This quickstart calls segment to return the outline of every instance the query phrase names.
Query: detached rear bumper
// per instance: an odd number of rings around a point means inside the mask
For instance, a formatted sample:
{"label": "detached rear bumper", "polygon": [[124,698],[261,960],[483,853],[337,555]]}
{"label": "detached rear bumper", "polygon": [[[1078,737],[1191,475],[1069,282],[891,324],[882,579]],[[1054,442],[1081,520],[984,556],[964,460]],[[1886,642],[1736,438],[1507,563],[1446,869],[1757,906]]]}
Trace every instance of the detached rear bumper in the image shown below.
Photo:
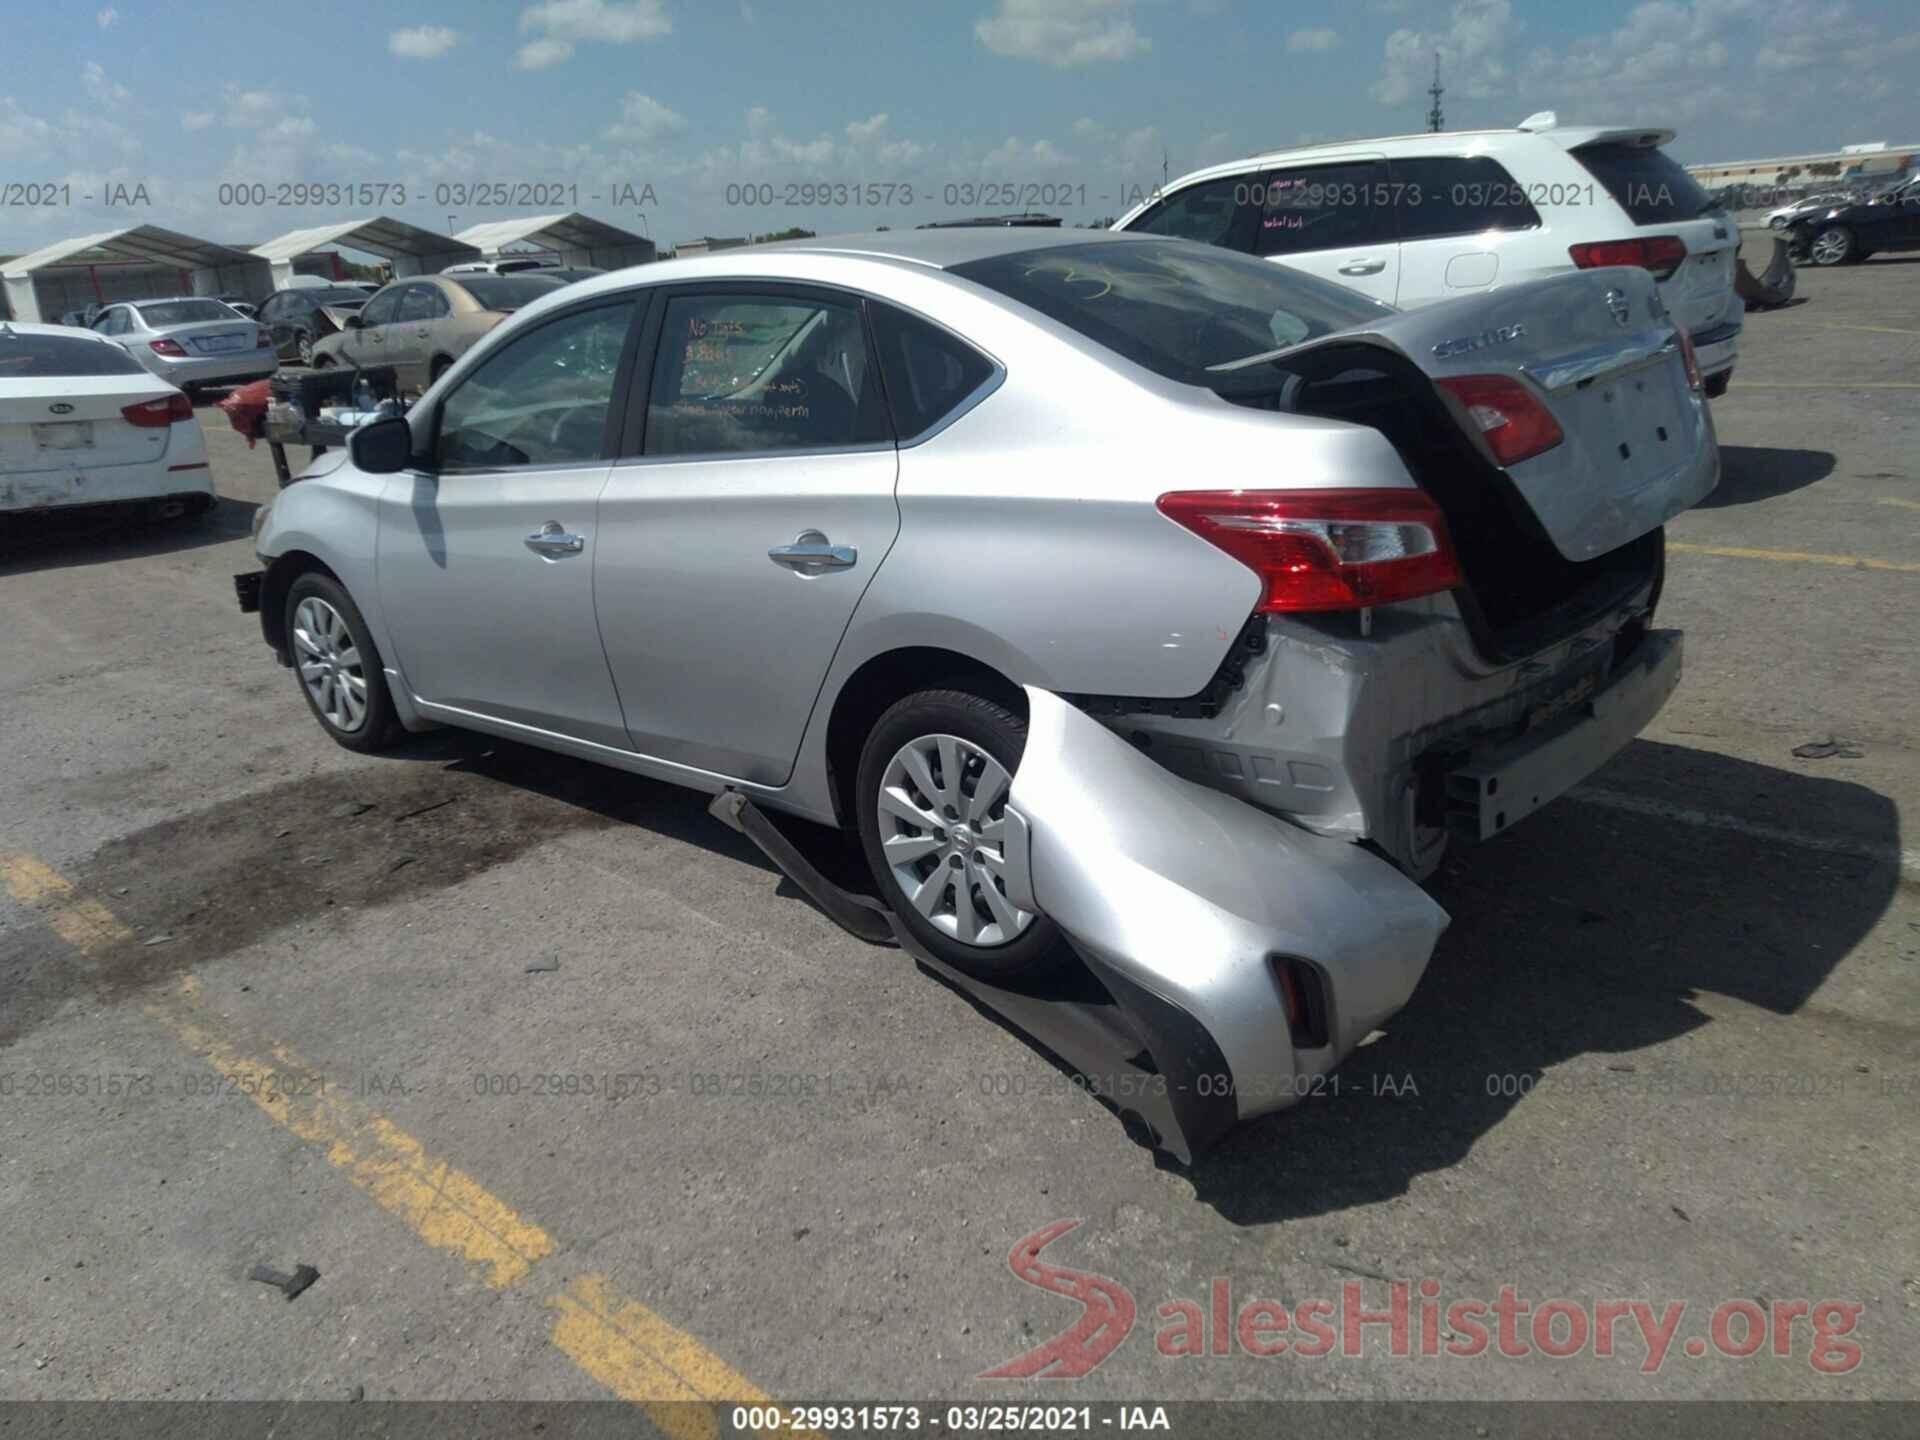
{"label": "detached rear bumper", "polygon": [[1053,693],[1028,687],[1029,735],[1008,801],[1007,890],[1016,903],[1050,916],[1091,963],[1189,1019],[1212,1044],[1187,1046],[1193,1055],[1155,1056],[1163,1080],[1223,1122],[1288,1107],[1410,997],[1448,920],[1446,913],[1403,873],[1359,846],[1309,834],[1244,802],[1179,778]]}

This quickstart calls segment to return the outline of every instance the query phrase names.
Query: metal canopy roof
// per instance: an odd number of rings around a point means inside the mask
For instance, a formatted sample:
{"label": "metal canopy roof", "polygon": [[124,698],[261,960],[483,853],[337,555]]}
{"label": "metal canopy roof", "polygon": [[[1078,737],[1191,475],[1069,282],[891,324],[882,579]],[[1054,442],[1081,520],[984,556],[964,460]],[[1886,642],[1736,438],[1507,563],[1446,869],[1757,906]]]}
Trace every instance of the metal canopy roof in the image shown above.
{"label": "metal canopy roof", "polygon": [[85,265],[103,259],[116,262],[143,261],[195,269],[254,263],[256,258],[245,251],[148,224],[62,241],[7,262],[3,273],[9,277],[22,277],[57,265]]}
{"label": "metal canopy roof", "polygon": [[467,242],[389,217],[379,216],[368,219],[342,222],[292,231],[255,248],[252,255],[270,262],[286,261],[334,243],[388,258],[400,256],[462,256],[479,253]]}
{"label": "metal canopy roof", "polygon": [[488,255],[498,254],[509,246],[522,242],[543,242],[550,248],[561,250],[589,250],[653,244],[647,237],[592,218],[578,212],[556,214],[483,223],[461,232],[454,238]]}

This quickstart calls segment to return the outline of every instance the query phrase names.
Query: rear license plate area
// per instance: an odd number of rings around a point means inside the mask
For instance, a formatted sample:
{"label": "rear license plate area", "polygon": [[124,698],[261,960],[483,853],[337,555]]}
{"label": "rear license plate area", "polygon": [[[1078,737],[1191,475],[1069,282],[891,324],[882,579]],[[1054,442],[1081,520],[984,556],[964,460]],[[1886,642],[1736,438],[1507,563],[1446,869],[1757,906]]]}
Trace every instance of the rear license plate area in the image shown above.
{"label": "rear license plate area", "polygon": [[92,448],[94,442],[92,421],[36,423],[31,426],[37,449],[62,451]]}

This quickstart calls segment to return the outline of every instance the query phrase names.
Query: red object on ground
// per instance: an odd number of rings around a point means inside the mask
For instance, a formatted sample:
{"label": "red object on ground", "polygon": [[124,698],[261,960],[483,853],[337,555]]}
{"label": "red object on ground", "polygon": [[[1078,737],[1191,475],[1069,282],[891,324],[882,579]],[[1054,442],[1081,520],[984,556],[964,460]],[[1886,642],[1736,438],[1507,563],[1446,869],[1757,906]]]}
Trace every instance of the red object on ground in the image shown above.
{"label": "red object on ground", "polygon": [[263,379],[233,389],[217,404],[228,416],[233,428],[248,439],[249,449],[253,448],[264,431],[264,416],[271,399],[271,382]]}

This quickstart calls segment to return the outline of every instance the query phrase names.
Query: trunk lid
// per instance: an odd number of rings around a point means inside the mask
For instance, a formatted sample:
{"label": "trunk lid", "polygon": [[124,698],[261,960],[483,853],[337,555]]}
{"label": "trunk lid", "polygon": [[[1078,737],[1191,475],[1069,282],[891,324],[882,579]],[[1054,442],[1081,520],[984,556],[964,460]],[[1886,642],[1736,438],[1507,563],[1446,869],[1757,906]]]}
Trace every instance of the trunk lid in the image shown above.
{"label": "trunk lid", "polygon": [[123,417],[123,407],[174,395],[174,387],[144,372],[133,375],[51,377],[10,381],[0,388],[0,473],[22,473],[79,466],[88,469],[152,462],[166,455],[171,426],[137,427]]}
{"label": "trunk lid", "polygon": [[231,321],[214,321],[168,327],[159,338],[175,340],[192,358],[207,358],[237,355],[258,348],[259,326],[254,322],[237,318]]}

